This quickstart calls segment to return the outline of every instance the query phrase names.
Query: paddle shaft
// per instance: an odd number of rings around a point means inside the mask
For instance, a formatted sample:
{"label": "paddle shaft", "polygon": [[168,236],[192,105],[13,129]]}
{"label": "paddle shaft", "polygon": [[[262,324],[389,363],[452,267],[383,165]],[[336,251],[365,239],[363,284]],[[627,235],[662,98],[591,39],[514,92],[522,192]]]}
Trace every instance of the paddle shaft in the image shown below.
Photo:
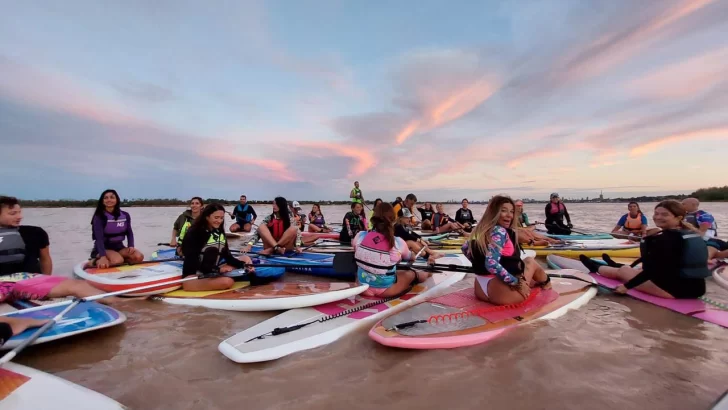
{"label": "paddle shaft", "polygon": [[44,333],[53,326],[66,314],[84,300],[82,299],[75,299],[71,304],[52,319],[41,327],[32,335],[15,348],[0,358],[0,365],[7,363],[15,358],[18,353],[34,342]]}
{"label": "paddle shaft", "polygon": [[[181,283],[188,281],[206,278],[202,276],[191,276],[185,278],[159,283],[152,284],[130,289],[121,290],[97,295],[90,296],[85,298],[77,299],[80,302],[84,302],[93,301],[122,294],[134,292],[172,284]],[[32,312],[54,307],[63,306],[74,302],[77,300],[68,300],[60,302],[38,306],[17,311],[0,314],[0,316],[7,316],[17,314]]]}

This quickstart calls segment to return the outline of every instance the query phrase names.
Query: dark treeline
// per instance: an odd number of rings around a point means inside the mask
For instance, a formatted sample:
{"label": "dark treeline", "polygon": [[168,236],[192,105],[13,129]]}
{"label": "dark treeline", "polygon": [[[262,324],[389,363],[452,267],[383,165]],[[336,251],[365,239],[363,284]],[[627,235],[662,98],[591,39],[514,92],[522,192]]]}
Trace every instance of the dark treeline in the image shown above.
{"label": "dark treeline", "polygon": [[[614,202],[619,203],[632,201],[641,202],[657,202],[668,199],[682,200],[688,197],[695,197],[704,202],[717,201],[728,201],[728,186],[718,187],[702,188],[688,195],[645,196],[624,198],[612,198],[600,200],[596,199],[588,199],[584,200],[565,198],[567,202]],[[77,200],[63,199],[61,200],[21,200],[22,206],[27,207],[87,207],[91,208],[96,206],[97,199]],[[157,199],[123,199],[121,206],[126,207],[152,207],[175,206],[186,206],[189,200],[182,200],[175,198],[161,198]],[[303,204],[319,203],[323,205],[348,205],[351,201],[298,201]],[[225,205],[237,205],[238,200],[230,200],[215,198],[206,198],[205,203],[216,202]],[[249,200],[248,202],[254,205],[264,204],[269,205],[272,200]],[[528,200],[525,202],[538,203],[544,203],[548,201],[538,201]],[[370,204],[374,201],[365,201]],[[449,203],[452,201],[440,201]],[[470,203],[481,203],[475,201]],[[432,201],[434,204],[439,201]]]}

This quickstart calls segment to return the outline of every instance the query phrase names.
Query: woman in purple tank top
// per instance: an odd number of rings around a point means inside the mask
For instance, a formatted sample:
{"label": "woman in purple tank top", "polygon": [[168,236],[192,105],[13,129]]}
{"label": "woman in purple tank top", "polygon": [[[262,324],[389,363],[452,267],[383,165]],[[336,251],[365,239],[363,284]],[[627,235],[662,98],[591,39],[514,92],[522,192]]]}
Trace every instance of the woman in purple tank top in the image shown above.
{"label": "woman in purple tank top", "polygon": [[309,215],[309,224],[308,228],[309,232],[320,233],[329,233],[332,231],[331,228],[326,225],[325,219],[321,211],[319,203],[314,203],[312,209]]}
{"label": "woman in purple tank top", "polygon": [[[91,253],[91,264],[99,268],[106,268],[124,263],[137,263],[143,261],[144,255],[134,248],[134,237],[131,225],[131,216],[126,212],[121,210],[119,197],[116,191],[110,189],[103,192],[99,198],[95,212],[91,222],[92,226],[92,238],[94,242],[94,248]],[[126,238],[127,244],[123,244]]]}

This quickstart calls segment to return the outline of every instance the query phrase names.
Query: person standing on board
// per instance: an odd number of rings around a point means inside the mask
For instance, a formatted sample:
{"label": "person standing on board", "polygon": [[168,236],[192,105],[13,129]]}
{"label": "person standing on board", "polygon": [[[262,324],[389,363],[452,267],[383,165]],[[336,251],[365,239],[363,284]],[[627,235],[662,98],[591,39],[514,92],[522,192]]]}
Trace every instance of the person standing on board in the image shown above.
{"label": "person standing on board", "polygon": [[359,203],[364,204],[364,198],[361,189],[358,187],[360,186],[358,181],[354,181],[354,187],[351,191],[350,194],[351,202],[354,203]]}
{"label": "person standing on board", "polygon": [[230,230],[233,233],[241,231],[246,232],[250,232],[257,218],[257,214],[251,205],[247,203],[247,199],[246,195],[240,195],[240,202],[234,209],[230,215],[236,222],[231,225]]}
{"label": "person standing on board", "polygon": [[[119,196],[115,190],[109,189],[103,192],[99,199],[91,222],[92,228],[92,238],[94,242],[94,248],[91,254],[91,264],[98,268],[104,269],[110,266],[125,263],[137,263],[143,261],[144,255],[134,247],[135,242],[129,213],[121,210]],[[128,242],[127,246],[123,245],[126,238]]]}
{"label": "person standing on board", "polygon": [[462,207],[456,212],[455,220],[461,225],[466,232],[470,232],[477,222],[474,218],[472,212],[468,207],[469,203],[467,199],[463,199],[461,203]]}
{"label": "person standing on board", "polygon": [[636,202],[629,202],[628,207],[628,213],[624,214],[619,220],[616,226],[613,228],[612,233],[620,233],[628,235],[636,235],[642,237],[646,235],[648,224],[646,216],[642,213],[638,203]]}
{"label": "person standing on board", "polygon": [[[550,197],[550,202],[546,205],[545,210],[546,219],[545,223],[548,233],[562,235],[571,235],[571,228],[573,228],[568,212],[564,204],[560,199],[558,193],[552,193]],[[567,223],[564,225],[564,217]]]}
{"label": "person standing on board", "polygon": [[0,196],[0,275],[6,275],[19,272],[40,273],[51,276],[53,264],[49,248],[49,236],[41,227],[21,225],[23,217],[19,201],[15,197]]}

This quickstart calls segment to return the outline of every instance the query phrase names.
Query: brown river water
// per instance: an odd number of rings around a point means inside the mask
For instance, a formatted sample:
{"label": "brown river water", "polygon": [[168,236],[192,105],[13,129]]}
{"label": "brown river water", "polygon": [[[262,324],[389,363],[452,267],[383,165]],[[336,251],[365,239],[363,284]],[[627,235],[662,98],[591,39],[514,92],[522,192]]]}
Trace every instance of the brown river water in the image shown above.
{"label": "brown river water", "polygon": [[[560,318],[523,326],[487,344],[450,350],[412,351],[383,347],[367,338],[367,327],[332,344],[267,363],[243,365],[232,362],[217,351],[219,342],[235,333],[271,317],[280,312],[247,313],[218,311],[165,304],[143,300],[130,300],[117,307],[129,317],[123,325],[26,349],[15,361],[51,373],[100,392],[133,409],[376,409],[621,409],[705,409],[728,388],[728,330],[627,297],[616,296],[600,292],[589,304]],[[55,274],[70,276],[74,264],[87,258],[92,245],[90,227],[91,209],[24,209],[24,224],[42,226],[50,235]],[[163,208],[130,208],[137,245],[148,258],[158,242],[169,242],[173,221],[184,208]],[[609,230],[626,210],[626,204],[566,204],[576,227]],[[701,207],[716,216],[720,227],[728,227],[728,203],[706,203]],[[349,207],[333,206],[322,208],[329,222],[339,221]],[[727,303],[728,292],[708,280],[709,296]],[[531,220],[543,220],[543,205],[525,205]],[[649,219],[655,204],[641,204]],[[270,211],[270,206],[257,207],[259,216]],[[473,205],[478,220],[485,207]],[[453,217],[459,205],[445,207]],[[290,274],[289,280],[307,278]]]}

